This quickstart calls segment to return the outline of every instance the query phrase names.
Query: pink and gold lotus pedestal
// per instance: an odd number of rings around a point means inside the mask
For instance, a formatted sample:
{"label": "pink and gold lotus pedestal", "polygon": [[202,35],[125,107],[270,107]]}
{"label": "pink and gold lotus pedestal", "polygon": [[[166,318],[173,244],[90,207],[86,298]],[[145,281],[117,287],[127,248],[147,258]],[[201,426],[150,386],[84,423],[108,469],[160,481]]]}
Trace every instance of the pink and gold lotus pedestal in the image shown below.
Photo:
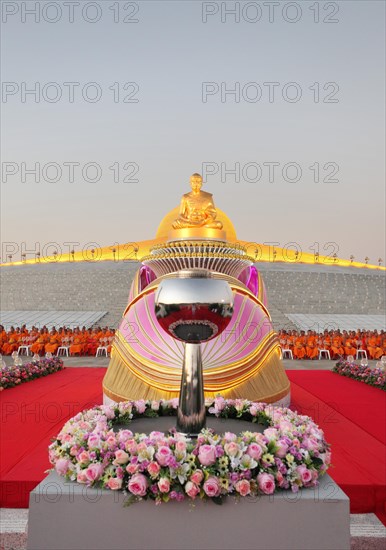
{"label": "pink and gold lotus pedestal", "polygon": [[233,314],[226,327],[201,345],[201,354],[205,398],[220,394],[227,398],[241,398],[288,405],[290,400],[290,384],[283,368],[278,338],[272,327],[263,280],[242,246],[237,242],[235,230],[226,215],[214,207],[212,195],[201,190],[201,176],[193,175],[191,179],[192,192],[183,196],[179,210],[175,209],[165,217],[157,233],[157,239],[163,237],[165,241],[151,248],[149,255],[143,258],[131,286],[128,303],[123,315],[112,349],[110,362],[103,384],[105,402],[144,399],[153,400],[179,398],[185,344],[163,329],[157,319],[155,298],[162,281],[179,278],[179,273],[185,270],[206,270],[212,279],[226,281],[233,294]]}

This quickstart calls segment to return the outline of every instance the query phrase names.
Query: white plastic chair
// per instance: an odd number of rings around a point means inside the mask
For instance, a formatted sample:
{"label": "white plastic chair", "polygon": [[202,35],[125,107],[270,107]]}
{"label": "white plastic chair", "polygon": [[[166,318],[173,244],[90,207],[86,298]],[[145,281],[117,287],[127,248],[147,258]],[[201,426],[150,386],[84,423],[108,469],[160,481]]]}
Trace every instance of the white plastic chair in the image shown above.
{"label": "white plastic chair", "polygon": [[319,353],[318,360],[321,360],[323,357],[323,355],[325,359],[331,360],[330,351],[326,349],[319,349]]}
{"label": "white plastic chair", "polygon": [[107,347],[103,346],[99,346],[97,349],[96,353],[96,357],[103,356],[104,354],[107,358],[108,354],[107,351]]}
{"label": "white plastic chair", "polygon": [[368,359],[367,352],[367,351],[362,349],[358,349],[356,353],[356,360],[364,358]]}
{"label": "white plastic chair", "polygon": [[30,350],[31,346],[27,345],[23,345],[19,346],[19,347],[17,352],[19,356],[23,354],[20,352],[24,351],[26,356],[32,355],[32,353],[30,353]]}
{"label": "white plastic chair", "polygon": [[61,347],[58,347],[56,356],[58,356],[56,357],[67,355],[65,356],[69,357],[69,346],[60,346]]}
{"label": "white plastic chair", "polygon": [[293,354],[291,349],[282,349],[282,355],[283,359],[287,358],[284,356],[288,356],[288,357],[293,360]]}

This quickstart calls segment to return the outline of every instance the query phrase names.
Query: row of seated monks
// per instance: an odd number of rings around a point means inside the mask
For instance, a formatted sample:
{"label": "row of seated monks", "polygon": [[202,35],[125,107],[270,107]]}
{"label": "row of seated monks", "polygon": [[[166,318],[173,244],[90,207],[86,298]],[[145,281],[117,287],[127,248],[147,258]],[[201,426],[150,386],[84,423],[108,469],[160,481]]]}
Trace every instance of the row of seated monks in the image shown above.
{"label": "row of seated monks", "polygon": [[25,325],[16,328],[12,327],[7,333],[0,324],[0,352],[4,355],[10,355],[21,346],[30,346],[30,352],[43,356],[47,353],[56,354],[59,347],[68,347],[71,356],[82,355],[95,355],[98,347],[102,346],[107,348],[107,352],[110,353],[115,330],[113,329],[97,327],[86,329],[86,327],[77,327],[73,329],[65,327],[61,327],[57,330],[54,326],[51,330],[44,326],[41,330],[33,326],[29,331]]}
{"label": "row of seated monks", "polygon": [[318,359],[320,350],[328,350],[330,354],[331,359],[335,360],[343,357],[346,358],[351,355],[356,357],[357,350],[365,350],[369,359],[377,360],[386,354],[386,332],[382,330],[367,331],[358,329],[357,331],[326,330],[320,333],[310,330],[307,331],[285,330],[280,331],[278,335],[282,349],[288,349],[292,351],[294,359]]}
{"label": "row of seated monks", "polygon": [[[7,333],[0,324],[0,353],[4,355],[10,355],[22,345],[28,345],[32,353],[42,355],[48,352],[56,354],[59,347],[64,346],[68,347],[70,355],[95,355],[97,348],[104,345],[110,354],[115,329],[97,327],[93,328],[79,327],[73,328],[61,327],[57,330],[54,326],[50,331],[46,326],[41,329],[33,327],[28,331],[25,325],[16,328],[12,327]],[[292,351],[294,359],[318,359],[320,349],[329,350],[331,359],[335,360],[342,357],[355,356],[358,349],[365,350],[369,359],[378,360],[381,356],[386,355],[386,331],[366,331],[357,329],[357,331],[326,330],[319,333],[312,331],[281,330],[278,335],[281,347]]]}

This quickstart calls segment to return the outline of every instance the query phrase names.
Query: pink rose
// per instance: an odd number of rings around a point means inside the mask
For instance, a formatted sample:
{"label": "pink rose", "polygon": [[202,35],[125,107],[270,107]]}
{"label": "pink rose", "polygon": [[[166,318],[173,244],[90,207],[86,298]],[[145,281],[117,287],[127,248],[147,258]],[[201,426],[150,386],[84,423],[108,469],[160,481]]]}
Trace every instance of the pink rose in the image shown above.
{"label": "pink rose", "polygon": [[94,464],[89,465],[87,469],[85,470],[85,474],[88,480],[91,481],[95,481],[99,479],[103,474],[104,470],[103,465],[99,463],[92,463]]}
{"label": "pink rose", "polygon": [[119,433],[119,442],[121,443],[125,443],[128,439],[132,438],[133,434],[130,430],[120,430]]}
{"label": "pink rose", "polygon": [[61,458],[56,462],[55,466],[56,472],[60,475],[64,475],[67,473],[70,463],[71,462],[67,459]]}
{"label": "pink rose", "polygon": [[139,465],[134,463],[131,463],[126,466],[126,471],[130,474],[134,474],[138,471],[139,467]]}
{"label": "pink rose", "polygon": [[145,496],[147,490],[148,482],[146,478],[143,474],[138,473],[134,475],[133,475],[130,480],[128,484],[128,488],[131,493],[137,496]]}
{"label": "pink rose", "polygon": [[237,435],[235,433],[229,432],[225,432],[224,435],[224,439],[228,442],[235,441],[237,439]]}
{"label": "pink rose", "polygon": [[176,450],[180,452],[185,452],[186,450],[186,441],[182,440],[178,440],[176,443]]}
{"label": "pink rose", "polygon": [[175,398],[171,399],[169,403],[170,405],[173,409],[177,409],[179,405],[179,398]]}
{"label": "pink rose", "polygon": [[204,477],[204,475],[202,471],[198,469],[190,476],[190,480],[194,483],[198,485],[201,483]]}
{"label": "pink rose", "polygon": [[234,406],[236,410],[236,411],[241,412],[243,410],[245,403],[242,399],[237,399],[235,400],[234,401]]}
{"label": "pink rose", "polygon": [[326,451],[325,455],[324,456],[324,463],[327,467],[328,466],[331,464],[331,453],[330,451]]}
{"label": "pink rose", "polygon": [[105,416],[109,419],[114,419],[115,417],[114,407],[103,405],[100,407]]}
{"label": "pink rose", "polygon": [[111,477],[106,484],[106,486],[110,488],[112,490],[118,490],[122,488],[122,479],[117,479],[119,478]]}
{"label": "pink rose", "polygon": [[125,449],[132,454],[136,454],[137,452],[137,444],[134,439],[128,439],[125,443]]}
{"label": "pink rose", "polygon": [[239,451],[240,448],[238,444],[234,442],[230,441],[232,442],[227,443],[224,445],[224,449],[227,455],[231,457],[235,457]]}
{"label": "pink rose", "polygon": [[226,402],[224,398],[220,396],[221,397],[216,397],[213,403],[213,406],[209,408],[209,412],[216,415],[220,413],[225,408],[226,404]]}
{"label": "pink rose", "polygon": [[155,411],[158,411],[160,407],[160,405],[158,401],[152,401],[151,404],[151,409]]}
{"label": "pink rose", "polygon": [[260,473],[257,477],[258,484],[261,491],[266,494],[272,494],[275,490],[275,481],[273,475],[266,473]]}
{"label": "pink rose", "polygon": [[244,479],[240,480],[235,484],[236,491],[242,496],[245,496],[249,494],[250,494],[250,483],[248,480]]}
{"label": "pink rose", "polygon": [[79,448],[77,445],[73,445],[70,449],[70,452],[71,456],[76,456],[77,453]]}
{"label": "pink rose", "polygon": [[113,462],[114,465],[121,465],[126,464],[129,460],[129,456],[125,451],[121,450],[117,450],[116,452],[115,450],[115,459]]}
{"label": "pink rose", "polygon": [[277,431],[275,428],[268,428],[264,430],[264,436],[270,441],[277,439],[278,432]]}
{"label": "pink rose", "polygon": [[256,443],[252,443],[248,446],[247,453],[252,459],[258,460],[261,458],[262,454],[262,448]]}
{"label": "pink rose", "polygon": [[288,445],[283,440],[279,440],[276,444],[277,448],[276,453],[275,451],[276,456],[280,458],[284,458],[286,455],[288,451]]}
{"label": "pink rose", "polygon": [[146,408],[146,402],[143,400],[137,400],[139,401],[135,401],[135,406],[139,414],[143,414],[145,412]]}
{"label": "pink rose", "polygon": [[216,451],[215,446],[211,445],[202,445],[199,449],[198,459],[203,466],[209,466],[215,463],[216,459]]}
{"label": "pink rose", "polygon": [[214,401],[214,405],[217,411],[220,412],[224,410],[226,406],[226,401],[223,397],[219,396],[217,397],[216,397]]}
{"label": "pink rose", "polygon": [[156,462],[152,461],[154,462],[150,462],[147,468],[147,469],[149,473],[152,478],[156,477],[159,474],[160,470],[160,465]]}
{"label": "pink rose", "polygon": [[170,482],[167,478],[163,477],[162,476],[157,485],[161,493],[168,493],[170,489]]}
{"label": "pink rose", "polygon": [[160,439],[164,439],[165,435],[163,432],[156,431],[152,431],[151,433],[150,431],[149,437],[152,439],[158,440]]}
{"label": "pink rose", "polygon": [[101,444],[101,442],[99,436],[96,434],[91,434],[88,439],[88,446],[90,449],[93,448],[100,448]]}
{"label": "pink rose", "polygon": [[78,455],[77,459],[80,464],[86,464],[90,462],[90,459],[89,454],[87,451],[83,451]]}
{"label": "pink rose", "polygon": [[117,446],[116,437],[112,435],[107,438],[106,442],[109,449],[112,449]]}
{"label": "pink rose", "polygon": [[256,415],[257,417],[258,411],[259,413],[257,406],[255,405],[251,405],[249,411],[251,415],[255,417]]}
{"label": "pink rose", "polygon": [[213,476],[210,476],[205,482],[203,487],[205,494],[209,497],[216,497],[220,495],[221,491],[221,487],[219,482],[217,478]]}
{"label": "pink rose", "polygon": [[86,476],[85,470],[81,470],[77,475],[77,482],[80,483],[87,483],[88,481],[87,477]]}
{"label": "pink rose", "polygon": [[281,472],[277,472],[276,475],[276,480],[281,488],[284,483],[284,477],[282,473]]}
{"label": "pink rose", "polygon": [[185,486],[185,491],[187,495],[193,499],[200,493],[200,490],[198,486],[194,483],[190,481],[188,481]]}
{"label": "pink rose", "polygon": [[305,485],[311,482],[313,478],[312,473],[305,465],[301,465],[297,467],[297,472],[299,473],[303,484]]}
{"label": "pink rose", "polygon": [[172,452],[170,448],[166,446],[160,446],[155,456],[158,462],[161,466],[166,466],[170,457],[172,454]]}

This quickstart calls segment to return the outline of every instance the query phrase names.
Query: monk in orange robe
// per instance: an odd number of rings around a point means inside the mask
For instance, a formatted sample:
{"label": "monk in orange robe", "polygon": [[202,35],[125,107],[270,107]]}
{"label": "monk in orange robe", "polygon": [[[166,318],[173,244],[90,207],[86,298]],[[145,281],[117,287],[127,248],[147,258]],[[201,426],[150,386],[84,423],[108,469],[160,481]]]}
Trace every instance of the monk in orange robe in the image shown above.
{"label": "monk in orange robe", "polygon": [[384,356],[385,354],[386,356],[386,333],[382,333],[381,336],[382,341],[381,348]]}
{"label": "monk in orange robe", "polygon": [[13,352],[18,350],[19,346],[20,333],[16,331],[15,331],[14,327],[11,327],[11,328],[7,335],[7,340],[3,345],[3,353],[6,355],[11,355]]}
{"label": "monk in orange robe", "polygon": [[294,348],[293,353],[295,358],[300,360],[306,358],[306,337],[304,331],[301,331],[300,335],[296,336],[294,342]]}
{"label": "monk in orange robe", "polygon": [[380,335],[376,329],[374,332],[374,335],[376,339],[376,344],[379,348],[381,346],[382,342],[381,333]]}
{"label": "monk in orange robe", "polygon": [[45,350],[46,354],[48,352],[54,354],[58,351],[57,350],[61,343],[61,340],[58,333],[55,328],[54,326],[50,334],[49,341],[45,346]]}
{"label": "monk in orange robe", "polygon": [[287,349],[286,347],[287,339],[287,335],[285,330],[281,330],[278,334],[279,342],[282,349]]}
{"label": "monk in orange robe", "polygon": [[306,343],[306,354],[308,358],[313,360],[318,358],[319,350],[318,352],[317,342],[317,338],[315,332],[309,330],[307,334]]}
{"label": "monk in orange robe", "polygon": [[323,334],[322,341],[322,345],[323,343],[322,349],[324,349],[330,351],[331,349],[331,336],[327,330],[325,330]]}
{"label": "monk in orange robe", "polygon": [[290,331],[286,334],[285,343],[285,347],[286,349],[290,349],[293,353],[294,343],[294,339],[290,332]]}
{"label": "monk in orange robe", "polygon": [[85,349],[86,354],[91,356],[96,354],[96,351],[99,345],[99,341],[97,329],[93,329],[89,334],[89,335],[86,342]]}
{"label": "monk in orange robe", "polygon": [[344,351],[346,358],[351,355],[355,358],[357,349],[356,346],[356,342],[355,333],[350,333],[350,334],[346,339],[344,343]]}
{"label": "monk in orange robe", "polygon": [[377,336],[376,330],[375,332],[370,334],[370,336],[367,340],[367,350],[369,354],[370,358],[370,359],[377,360],[383,355],[383,352],[381,347],[377,345]]}
{"label": "monk in orange robe", "polygon": [[84,353],[84,341],[82,336],[78,328],[77,327],[74,331],[73,343],[71,345],[69,349],[70,353],[71,356],[76,354],[81,355]]}
{"label": "monk in orange robe", "polygon": [[367,351],[367,347],[365,333],[364,333],[359,330],[357,330],[355,338],[356,340],[356,346],[357,350],[363,350]]}
{"label": "monk in orange robe", "polygon": [[331,344],[331,349],[332,359],[336,359],[339,357],[344,355],[344,349],[342,345],[342,338],[339,332],[340,331],[334,331]]}
{"label": "monk in orange robe", "polygon": [[3,326],[1,324],[0,326],[0,352],[5,354],[5,352],[3,349],[4,344],[7,343],[8,337],[7,339],[7,334]]}
{"label": "monk in orange robe", "polygon": [[39,332],[38,330],[34,325],[29,332],[28,338],[27,339],[28,345],[32,345],[37,339],[39,336]]}
{"label": "monk in orange robe", "polygon": [[31,352],[34,354],[42,355],[45,349],[45,346],[48,341],[48,336],[45,329],[41,329],[38,337],[35,342],[31,345]]}

